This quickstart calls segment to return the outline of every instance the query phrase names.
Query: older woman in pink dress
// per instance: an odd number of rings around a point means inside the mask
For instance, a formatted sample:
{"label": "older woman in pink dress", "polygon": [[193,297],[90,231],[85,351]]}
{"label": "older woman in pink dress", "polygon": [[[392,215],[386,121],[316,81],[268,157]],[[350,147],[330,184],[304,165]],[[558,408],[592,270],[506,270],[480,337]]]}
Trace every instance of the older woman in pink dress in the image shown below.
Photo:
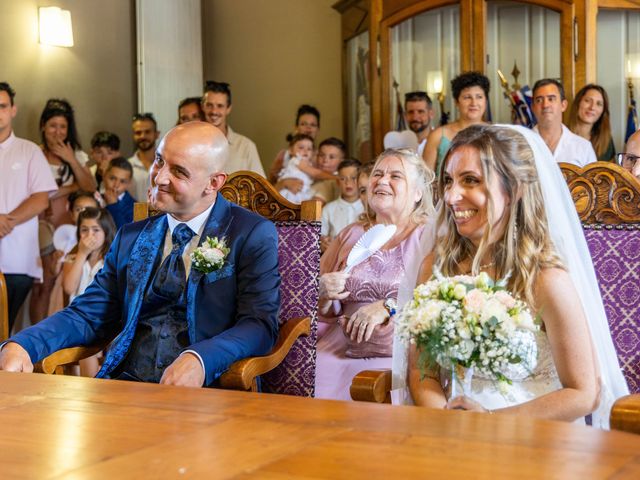
{"label": "older woman in pink dress", "polygon": [[[404,281],[415,282],[419,262],[422,257],[424,245],[432,244],[433,230],[429,221],[433,215],[433,205],[431,185],[435,175],[412,150],[402,149],[384,151],[376,161],[369,180],[367,195],[368,203],[368,219],[346,227],[333,241],[321,259],[320,296],[319,303],[320,323],[318,334],[316,378],[316,398],[348,400],[351,380],[360,371],[374,368],[390,368],[393,338],[393,317],[400,283]],[[348,254],[365,232],[375,225],[395,225],[395,232],[367,258],[346,271]]]}

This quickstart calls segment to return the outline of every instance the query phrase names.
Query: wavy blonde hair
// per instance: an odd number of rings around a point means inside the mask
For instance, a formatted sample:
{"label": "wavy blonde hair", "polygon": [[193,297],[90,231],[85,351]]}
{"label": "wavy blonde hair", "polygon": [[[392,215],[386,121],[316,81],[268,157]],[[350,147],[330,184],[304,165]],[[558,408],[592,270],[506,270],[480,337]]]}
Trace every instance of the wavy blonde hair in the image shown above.
{"label": "wavy blonde hair", "polygon": [[445,185],[444,172],[449,159],[458,148],[471,147],[479,152],[481,166],[486,186],[495,177],[510,200],[505,212],[508,216],[506,227],[500,238],[493,243],[489,242],[496,219],[492,217],[495,193],[487,190],[488,203],[487,210],[488,221],[478,248],[469,240],[458,233],[451,210],[442,204],[438,215],[437,232],[447,231],[437,240],[435,266],[446,275],[461,275],[460,264],[472,258],[472,274],[477,275],[480,270],[481,259],[488,254],[493,258],[497,278],[502,278],[510,273],[507,288],[535,308],[534,297],[535,284],[542,269],[554,267],[565,269],[549,235],[546,213],[533,153],[525,137],[511,128],[487,125],[475,125],[463,130],[455,136],[441,167],[437,188],[440,198],[444,198]]}
{"label": "wavy blonde hair", "polygon": [[[382,160],[391,157],[396,157],[400,159],[405,170],[407,173],[407,166],[412,166],[415,176],[406,173],[407,183],[412,179],[416,189],[422,192],[421,199],[415,204],[411,214],[411,220],[418,225],[426,222],[428,218],[435,215],[435,210],[433,204],[433,196],[432,185],[435,179],[435,174],[413,150],[408,148],[402,148],[398,149],[387,149],[380,154],[368,171],[369,177]],[[367,203],[362,219],[367,228],[375,223],[375,213]]]}

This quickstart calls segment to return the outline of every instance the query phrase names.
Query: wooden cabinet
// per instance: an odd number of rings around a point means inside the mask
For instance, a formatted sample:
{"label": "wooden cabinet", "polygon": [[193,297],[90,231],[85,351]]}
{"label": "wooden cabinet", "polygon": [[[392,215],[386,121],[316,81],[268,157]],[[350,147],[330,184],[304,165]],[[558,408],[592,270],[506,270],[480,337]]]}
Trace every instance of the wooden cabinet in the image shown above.
{"label": "wooden cabinet", "polygon": [[[342,13],[343,22],[346,136],[350,145],[357,130],[355,126],[357,100],[354,88],[349,86],[356,56],[348,54],[350,42],[366,32],[369,47],[368,72],[368,107],[371,144],[375,153],[381,150],[384,133],[395,128],[396,96],[393,86],[397,81],[399,93],[415,90],[429,90],[429,73],[440,72],[446,94],[450,78],[463,71],[479,70],[492,80],[491,106],[494,121],[507,121],[508,111],[497,76],[497,68],[501,69],[511,84],[514,80],[511,73],[515,62],[520,72],[518,83],[531,85],[541,77],[559,78],[563,82],[569,102],[580,88],[588,83],[602,83],[612,93],[612,120],[617,147],[626,114],[625,72],[617,70],[628,53],[637,53],[640,64],[640,35],[636,41],[635,28],[640,33],[640,16],[629,16],[627,12],[640,11],[640,1],[626,0],[429,0],[341,0],[333,6]],[[619,28],[615,37],[598,35],[598,29],[610,30],[623,23],[628,26],[624,38]],[[446,96],[445,107],[455,117],[452,99]],[[598,53],[602,56],[601,63],[610,67],[598,69]],[[616,60],[612,62],[606,51],[612,51]],[[351,151],[356,157],[360,151]]]}

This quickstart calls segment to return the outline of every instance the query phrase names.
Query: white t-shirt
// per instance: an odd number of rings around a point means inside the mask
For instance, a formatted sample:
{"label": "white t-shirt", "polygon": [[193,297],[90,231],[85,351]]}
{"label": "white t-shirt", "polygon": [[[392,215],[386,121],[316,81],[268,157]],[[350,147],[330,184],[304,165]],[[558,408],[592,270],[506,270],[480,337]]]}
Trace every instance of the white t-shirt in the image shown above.
{"label": "white t-shirt", "polygon": [[133,169],[133,177],[128,190],[135,200],[139,202],[147,202],[147,192],[150,186],[150,176],[149,169],[146,168],[138,157],[136,152],[128,159]]}
{"label": "white t-shirt", "polygon": [[[561,162],[573,164],[582,167],[597,160],[593,147],[589,141],[573,133],[563,123],[562,128],[562,134],[554,152],[552,152],[554,160],[559,163]],[[533,130],[539,133],[536,125]]]}
{"label": "white t-shirt", "polygon": [[344,228],[357,220],[359,216],[365,210],[360,199],[353,202],[348,202],[341,198],[330,202],[323,207],[322,216],[321,235],[333,238],[339,234]]}

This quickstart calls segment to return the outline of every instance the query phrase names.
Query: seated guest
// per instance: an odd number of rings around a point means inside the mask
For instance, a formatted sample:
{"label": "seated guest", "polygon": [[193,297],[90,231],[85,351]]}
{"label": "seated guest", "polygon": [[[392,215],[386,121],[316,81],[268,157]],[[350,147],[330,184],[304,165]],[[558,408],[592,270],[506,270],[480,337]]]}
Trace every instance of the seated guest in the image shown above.
{"label": "seated guest", "polygon": [[405,94],[405,118],[407,125],[412,132],[416,135],[418,144],[417,149],[418,156],[423,156],[427,141],[429,135],[433,129],[431,124],[435,114],[433,107],[432,100],[426,92],[422,91],[413,91]]}
{"label": "seated guest", "polygon": [[[98,377],[126,379],[194,387],[212,386],[234,361],[253,355],[263,355],[271,349],[278,335],[279,283],[276,228],[272,223],[224,199],[218,192],[226,180],[224,165],[228,157],[228,141],[217,128],[202,122],[192,122],[173,128],[161,142],[151,172],[151,197],[153,205],[164,214],[122,226],[104,260],[104,266],[86,290],[69,307],[9,339],[0,352],[0,369],[11,371],[33,371],[33,363],[62,348],[105,341],[120,333],[111,344]],[[202,244],[216,240],[225,242],[228,250],[217,252],[215,264],[209,265],[192,261],[212,252]]]}
{"label": "seated guest", "polygon": [[95,134],[91,141],[91,150],[89,156],[91,165],[90,170],[95,177],[98,189],[102,186],[102,181],[110,162],[114,158],[121,156],[120,151],[120,139],[115,133],[104,131],[100,131]]}
{"label": "seated guest", "polygon": [[532,109],[538,124],[533,128],[543,139],[556,162],[571,163],[580,167],[596,161],[596,157],[593,147],[589,141],[571,132],[562,122],[562,115],[568,106],[563,85],[555,79],[541,79],[534,84]]}
{"label": "seated guest", "polygon": [[133,221],[133,209],[135,200],[127,190],[129,187],[133,177],[133,169],[130,163],[124,157],[119,157],[111,160],[104,179],[104,191],[102,194],[107,209],[111,215],[118,229],[124,225]]}
{"label": "seated guest", "polygon": [[438,408],[460,409],[568,421],[580,419],[593,412],[594,426],[607,424],[612,399],[629,392],[619,367],[590,255],[574,205],[560,170],[556,167],[549,150],[540,137],[523,127],[491,126],[472,126],[455,136],[436,187],[444,203],[438,219],[437,232],[445,232],[437,241],[435,251],[426,257],[419,281],[426,282],[436,269],[445,276],[486,273],[493,279],[504,279],[508,291],[526,303],[542,323],[542,328],[534,333],[538,360],[533,370],[507,384],[489,377],[476,369],[465,396],[447,398],[443,384],[452,375],[439,367],[427,367],[421,372],[417,356],[425,354],[412,345],[409,357],[409,383],[415,404]]}
{"label": "seated guest", "polygon": [[358,184],[358,177],[360,162],[354,159],[347,159],[342,161],[338,167],[338,184],[340,191],[340,198],[326,204],[322,210],[321,245],[321,249],[324,253],[330,243],[345,227],[358,220],[359,216],[365,210],[360,199]]}
{"label": "seated guest", "polygon": [[295,203],[300,203],[311,198],[313,194],[311,191],[312,175],[316,169],[311,164],[311,158],[313,154],[313,142],[312,138],[304,134],[296,134],[290,139],[289,158],[288,162],[280,174],[283,178],[295,178],[303,182],[303,187],[299,192],[293,193],[286,188],[280,189],[280,194],[288,200]]}
{"label": "seated guest", "polygon": [[178,119],[175,125],[186,123],[192,121],[205,121],[204,114],[201,105],[201,97],[188,97],[180,101],[178,108]]}
{"label": "seated guest", "polygon": [[486,76],[478,72],[464,72],[451,80],[452,94],[460,117],[455,121],[441,126],[432,131],[427,138],[427,142],[423,152],[423,157],[428,167],[434,170],[438,177],[443,159],[447,152],[453,138],[458,132],[471,125],[484,123],[484,117],[487,107],[490,82]]}
{"label": "seated guest", "polygon": [[202,106],[206,121],[220,129],[225,135],[229,143],[229,160],[225,168],[227,175],[242,170],[252,171],[264,177],[264,170],[255,143],[245,136],[237,133],[228,125],[227,118],[232,110],[232,97],[229,83],[224,82],[207,81],[202,99]]}
{"label": "seated guest", "polygon": [[[405,274],[409,275],[423,236],[428,240],[433,232],[424,226],[433,212],[431,185],[433,174],[416,153],[409,150],[387,150],[378,157],[369,180],[368,202],[375,217],[349,226],[336,237],[322,257],[319,298],[320,323],[318,332],[316,379],[316,398],[348,400],[351,380],[361,370],[391,367],[392,344],[394,325],[391,318],[395,312],[398,288]],[[381,248],[345,272],[347,257],[358,240],[372,227],[378,225],[395,226],[395,230]],[[415,285],[415,275],[410,281]]]}
{"label": "seated guest", "polygon": [[[304,104],[299,107],[296,114],[294,133],[287,135],[286,139],[289,143],[292,136],[298,134],[304,134],[309,136],[315,141],[320,125],[320,112],[313,106]],[[288,149],[282,149],[277,155],[270,168],[268,180],[274,185],[277,183],[279,174],[288,161]]]}
{"label": "seated guest", "polygon": [[74,111],[68,101],[61,99],[49,99],[40,117],[41,146],[59,189],[49,198],[50,206],[45,212],[39,227],[40,236],[44,241],[41,246],[41,258],[43,269],[42,283],[34,283],[30,303],[30,318],[32,323],[37,323],[53,310],[49,308],[52,291],[59,273],[59,256],[55,255],[51,232],[62,224],[70,224],[72,220],[67,208],[68,195],[77,190],[96,191],[96,182],[87,166],[88,156],[82,151],[77,132]]}
{"label": "seated guest", "polygon": [[615,148],[611,132],[608,94],[601,85],[589,84],[581,89],[575,97],[570,110],[568,128],[574,133],[591,142],[598,161],[615,161]]}
{"label": "seated guest", "polygon": [[629,171],[635,176],[640,179],[640,162],[637,160],[640,159],[640,130],[631,135],[627,141],[625,151],[617,155],[617,163]]}

